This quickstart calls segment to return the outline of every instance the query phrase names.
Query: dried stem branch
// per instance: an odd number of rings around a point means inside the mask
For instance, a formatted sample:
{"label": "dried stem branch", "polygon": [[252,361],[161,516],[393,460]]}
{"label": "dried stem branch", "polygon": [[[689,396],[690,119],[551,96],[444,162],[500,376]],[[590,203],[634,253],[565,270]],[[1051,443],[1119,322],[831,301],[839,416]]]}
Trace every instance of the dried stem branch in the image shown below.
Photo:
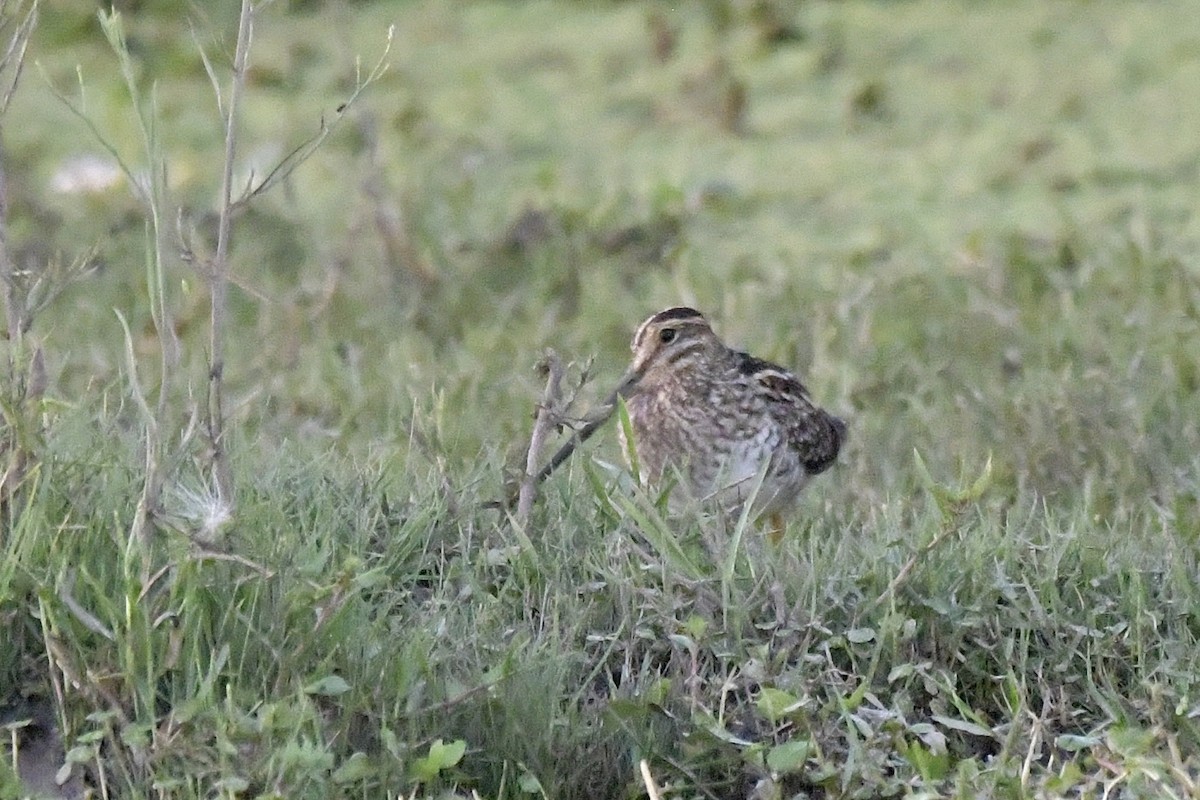
{"label": "dried stem branch", "polygon": [[207,400],[207,430],[210,464],[216,489],[220,498],[227,503],[232,501],[233,489],[225,442],[223,397],[224,355],[229,267],[229,243],[234,205],[233,175],[237,149],[237,125],[240,99],[243,92],[252,38],[255,9],[252,0],[242,0],[238,26],[238,32],[228,99],[224,108],[225,142],[216,251],[209,268],[210,300],[210,357]]}
{"label": "dried stem branch", "polygon": [[614,391],[580,429],[576,431],[555,453],[547,464],[536,474],[536,483],[540,483],[547,478],[563,463],[569,458],[577,447],[586,441],[610,419],[616,410],[618,394]]}
{"label": "dried stem branch", "polygon": [[519,489],[516,516],[519,525],[523,527],[527,524],[536,495],[539,480],[537,472],[539,457],[547,435],[556,425],[561,416],[561,384],[564,371],[561,360],[554,351],[548,350],[539,366],[547,375],[546,387],[536,413],[534,425],[527,453],[525,474]]}
{"label": "dried stem branch", "polygon": [[365,75],[357,61],[354,89],[349,98],[339,106],[331,124],[322,119],[318,131],[286,155],[259,181],[252,174],[244,186],[235,191],[233,176],[237,150],[239,108],[246,81],[255,17],[262,5],[249,0],[241,0],[237,39],[228,94],[224,96],[211,63],[197,40],[197,46],[216,95],[218,108],[225,125],[225,144],[216,249],[206,274],[210,287],[210,354],[206,410],[209,459],[213,482],[221,500],[232,504],[233,482],[228,460],[223,399],[228,288],[231,281],[229,250],[233,219],[246,204],[290,176],[295,169],[312,155],[367,88],[386,73],[394,29],[389,28],[387,44],[380,58]]}
{"label": "dried stem branch", "polygon": [[[23,328],[23,320],[22,305],[17,296],[17,289],[15,279],[15,268],[8,245],[7,236],[8,195],[2,135],[0,137],[0,291],[3,295],[3,303],[6,322],[7,337],[10,345],[7,378],[13,379],[16,367],[13,358],[16,346],[20,340]],[[4,126],[0,123],[0,134]]]}
{"label": "dried stem branch", "polygon": [[929,543],[910,557],[885,589],[877,598],[867,605],[866,610],[872,610],[893,596],[900,587],[907,581],[910,574],[920,562],[936,549],[948,538],[959,530],[957,518],[945,520],[942,528]]}
{"label": "dried stem branch", "polygon": [[338,105],[329,123],[322,117],[317,131],[283,157],[256,184],[253,174],[241,195],[233,202],[232,211],[237,213],[252,200],[289,178],[296,169],[316,152],[336,127],[352,110],[368,87],[383,77],[391,66],[388,60],[395,33],[394,26],[390,26],[383,51],[370,70],[364,73],[361,62],[356,59],[354,88],[349,97]]}
{"label": "dried stem branch", "polygon": [[[23,304],[17,294],[15,268],[8,245],[7,234],[8,200],[6,174],[3,161],[2,136],[0,136],[0,291],[3,295],[3,304],[10,347],[8,377],[13,380],[17,368],[13,359],[24,330]],[[3,133],[3,120],[23,70],[28,43],[37,19],[38,2],[35,0],[14,30],[0,59],[0,73],[4,74],[5,85],[0,98],[0,133]]]}
{"label": "dried stem branch", "polygon": [[[4,53],[0,58],[0,73],[12,66],[12,74],[6,78],[6,85],[0,98],[0,117],[6,112],[17,87],[25,62],[26,51],[33,31],[36,25],[39,0],[33,0],[23,18],[16,26],[9,40]],[[7,2],[0,2],[0,13],[7,12]]]}
{"label": "dried stem branch", "polygon": [[31,359],[25,347],[24,335],[29,329],[32,316],[29,285],[20,283],[8,240],[8,193],[5,152],[3,146],[4,119],[23,70],[29,40],[36,22],[38,4],[35,0],[12,31],[0,61],[0,72],[4,85],[0,92],[0,286],[7,337],[7,362],[0,391],[3,412],[0,416],[0,455],[5,462],[0,469],[0,503],[5,505],[26,474],[32,455],[29,445],[29,429],[37,427],[37,405],[45,385],[45,372],[40,349],[35,348]]}
{"label": "dried stem branch", "polygon": [[643,782],[650,800],[661,800],[662,794],[652,774],[647,760],[643,759],[639,762],[639,768]]}
{"label": "dried stem branch", "polygon": [[[576,448],[588,439],[608,421],[615,411],[619,391],[614,391],[596,411],[588,417],[584,425],[575,431],[558,449],[547,464],[535,473],[532,472],[537,464],[527,464],[526,474],[518,492],[511,493],[506,501],[491,501],[484,505],[488,508],[502,508],[511,509],[519,505],[521,497],[520,492],[526,490],[526,485],[530,485],[529,491],[536,493],[536,488],[570,457]],[[535,454],[531,447],[529,451],[531,456]]]}
{"label": "dried stem branch", "polygon": [[120,12],[113,10],[99,15],[102,31],[118,59],[119,68],[134,111],[147,163],[147,177],[143,180],[136,179],[130,168],[82,109],[59,92],[55,92],[71,111],[86,122],[101,144],[115,157],[130,180],[131,189],[145,208],[149,221],[146,256],[146,276],[151,316],[159,343],[160,371],[156,403],[152,411],[138,380],[131,333],[123,317],[117,313],[124,331],[131,392],[142,413],[144,429],[144,465],[143,486],[130,531],[130,543],[137,546],[142,557],[143,580],[149,577],[150,530],[160,505],[170,424],[168,412],[180,349],[169,307],[166,274],[167,256],[163,219],[169,203],[165,167],[158,134],[158,111],[154,90],[150,92],[148,105],[144,105],[138,76],[130,52]]}

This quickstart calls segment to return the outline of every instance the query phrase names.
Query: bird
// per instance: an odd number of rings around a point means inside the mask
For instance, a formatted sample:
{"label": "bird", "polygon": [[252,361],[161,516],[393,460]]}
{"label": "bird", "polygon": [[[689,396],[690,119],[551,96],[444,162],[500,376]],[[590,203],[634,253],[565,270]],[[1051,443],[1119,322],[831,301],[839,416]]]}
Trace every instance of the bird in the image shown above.
{"label": "bird", "polygon": [[786,368],[730,347],[717,336],[707,318],[695,308],[676,306],[652,314],[637,329],[631,343],[632,362],[612,396],[625,404],[633,437],[632,450],[626,441],[625,450],[635,458],[640,479],[653,485],[676,474],[694,499],[714,499],[725,508],[739,509],[750,499],[752,515],[770,520],[770,536],[777,544],[784,532],[784,517],[811,478],[833,466],[847,436],[846,422],[817,405],[799,379]]}

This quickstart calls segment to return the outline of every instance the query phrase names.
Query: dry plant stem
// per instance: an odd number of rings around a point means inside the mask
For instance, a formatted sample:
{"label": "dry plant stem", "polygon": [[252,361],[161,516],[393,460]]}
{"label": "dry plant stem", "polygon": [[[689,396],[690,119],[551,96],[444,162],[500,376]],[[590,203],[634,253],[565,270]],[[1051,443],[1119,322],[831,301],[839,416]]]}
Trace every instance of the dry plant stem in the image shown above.
{"label": "dry plant stem", "polygon": [[942,530],[926,545],[919,551],[911,556],[882,593],[866,607],[866,611],[873,609],[894,595],[897,589],[907,580],[909,575],[919,562],[944,542],[947,538],[958,530],[956,514],[954,518],[946,521]]}
{"label": "dry plant stem", "polygon": [[58,596],[71,614],[85,627],[92,632],[102,636],[109,641],[116,641],[116,635],[94,615],[89,612],[76,600],[72,594],[76,579],[75,570],[70,569],[58,588]]}
{"label": "dry plant stem", "polygon": [[[395,25],[388,27],[386,44],[383,52],[372,68],[364,75],[360,63],[356,62],[354,88],[349,97],[338,105],[336,112],[328,124],[322,116],[318,131],[285,155],[257,182],[251,177],[240,196],[232,204],[231,211],[236,213],[253,200],[284,181],[320,147],[340,121],[348,115],[364,91],[383,76],[389,68],[388,59],[395,32]],[[201,55],[214,86],[218,85],[206,56],[201,49]]]}
{"label": "dry plant stem", "polygon": [[56,90],[51,89],[68,110],[83,121],[94,134],[98,143],[111,154],[128,178],[131,191],[148,213],[151,235],[148,241],[146,274],[151,316],[159,343],[160,371],[156,405],[152,410],[137,376],[138,372],[131,331],[123,316],[116,311],[124,332],[130,393],[142,416],[144,461],[143,486],[130,528],[129,547],[141,549],[143,581],[149,578],[150,563],[147,557],[154,517],[158,511],[164,478],[162,458],[167,454],[164,444],[171,437],[164,431],[171,424],[167,413],[179,354],[179,344],[167,305],[164,271],[166,261],[162,214],[167,205],[165,163],[158,144],[155,97],[152,91],[148,107],[143,105],[139,84],[119,12],[113,11],[98,14],[102,30],[117,57],[121,74],[133,108],[148,164],[146,179],[138,179],[128,164],[78,105]]}
{"label": "dry plant stem", "polygon": [[[38,4],[35,0],[11,33],[0,63],[0,71],[4,76],[6,85],[0,98],[0,283],[8,342],[7,351],[7,369],[3,378],[6,384],[0,391],[6,406],[23,415],[39,397],[38,368],[42,364],[40,350],[35,350],[34,359],[27,370],[21,362],[25,357],[23,337],[29,326],[31,317],[26,308],[28,293],[17,286],[17,276],[7,237],[8,205],[7,178],[3,145],[4,119],[24,66],[27,45],[36,22]],[[8,416],[14,411],[7,411],[3,435],[0,439],[0,454],[7,452],[7,463],[0,478],[0,502],[5,502],[25,475],[31,454],[23,444],[18,421]],[[8,3],[0,0],[0,13],[8,11]],[[40,371],[44,382],[44,365]]]}
{"label": "dry plant stem", "polygon": [[639,764],[641,774],[648,796],[652,800],[661,800],[661,792],[655,781],[648,764],[647,760],[642,759]]}
{"label": "dry plant stem", "polygon": [[[36,23],[38,3],[34,1],[23,19],[14,30],[0,60],[0,73],[8,73],[3,95],[0,99],[0,289],[3,293],[3,302],[10,349],[9,378],[14,380],[16,367],[13,359],[14,350],[24,331],[25,322],[22,305],[17,295],[15,280],[15,269],[8,246],[7,235],[7,221],[8,201],[6,176],[3,159],[3,121],[23,69],[28,42]],[[0,10],[6,10],[7,2],[0,2]]]}
{"label": "dry plant stem", "polygon": [[[13,264],[7,242],[7,187],[1,136],[0,139],[0,290],[3,294],[4,311],[6,318],[8,342],[7,353],[7,368],[3,378],[5,385],[0,393],[11,403],[20,403],[23,398],[20,384],[22,380],[21,369],[18,365],[18,353],[22,352],[21,343],[24,326],[24,315],[21,301],[18,297]],[[13,421],[9,420],[0,439],[0,454],[7,452],[8,462],[0,476],[0,500],[6,500],[24,475],[27,464],[27,454],[13,430]]]}
{"label": "dry plant stem", "polygon": [[[16,296],[14,268],[7,242],[7,216],[8,204],[6,174],[4,163],[2,138],[0,138],[0,289],[3,293],[3,300],[9,344],[9,361],[7,378],[11,381],[14,377],[15,364],[13,360],[14,348],[21,338],[22,322],[21,306]],[[0,135],[4,128],[0,123]]]}
{"label": "dry plant stem", "polygon": [[523,527],[527,524],[536,495],[539,478],[537,471],[539,456],[548,433],[554,427],[559,416],[559,407],[561,403],[561,383],[563,375],[563,367],[560,358],[552,351],[548,351],[542,363],[547,375],[547,381],[541,402],[538,407],[527,453],[525,474],[519,490],[516,514],[517,522]]}
{"label": "dry plant stem", "polygon": [[[577,447],[593,435],[612,415],[616,407],[617,392],[613,392],[605,402],[595,416],[573,434],[555,453],[547,464],[533,476],[532,481],[534,489],[546,479],[563,463],[568,459]],[[520,496],[519,492],[510,494],[505,501],[488,502],[487,507],[505,508],[511,509],[519,503]],[[528,480],[528,476],[522,483],[522,489]]]}
{"label": "dry plant stem", "polygon": [[613,392],[601,406],[596,416],[591,419],[562,445],[547,464],[539,471],[535,482],[539,483],[547,478],[563,463],[567,460],[578,446],[587,440],[608,421],[616,410],[617,393]]}
{"label": "dry plant stem", "polygon": [[208,377],[208,432],[212,473],[219,496],[226,502],[230,502],[233,494],[232,480],[225,447],[224,415],[223,408],[224,335],[226,322],[229,266],[228,257],[233,208],[233,171],[236,154],[238,110],[244,84],[252,39],[254,8],[251,0],[242,0],[229,97],[225,110],[225,146],[216,253],[210,268],[210,367]]}

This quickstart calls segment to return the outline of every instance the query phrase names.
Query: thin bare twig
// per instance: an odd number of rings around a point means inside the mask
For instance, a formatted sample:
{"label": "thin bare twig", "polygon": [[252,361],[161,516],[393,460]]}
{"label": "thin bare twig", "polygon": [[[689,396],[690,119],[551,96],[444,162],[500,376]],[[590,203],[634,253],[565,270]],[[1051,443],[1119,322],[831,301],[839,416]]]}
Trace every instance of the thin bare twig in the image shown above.
{"label": "thin bare twig", "polygon": [[151,410],[135,371],[131,332],[120,314],[130,372],[131,391],[143,415],[144,435],[143,449],[144,465],[143,485],[130,531],[130,545],[137,545],[143,557],[143,579],[148,578],[150,566],[148,555],[154,516],[158,510],[164,477],[162,460],[169,437],[168,401],[171,397],[180,347],[167,303],[166,254],[163,213],[168,204],[165,162],[160,147],[157,129],[158,111],[154,90],[149,93],[149,104],[144,104],[136,68],[133,63],[120,12],[113,10],[99,14],[101,29],[118,60],[119,67],[135,116],[147,163],[145,179],[138,177],[84,110],[82,102],[75,103],[51,85],[51,90],[71,112],[83,121],[99,142],[114,158],[128,179],[130,191],[144,205],[149,221],[146,257],[146,276],[150,312],[159,344],[160,373],[155,408]]}
{"label": "thin bare twig", "polygon": [[[9,344],[15,346],[20,339],[23,326],[22,305],[17,297],[17,290],[15,278],[15,269],[8,246],[7,237],[7,182],[2,149],[0,152],[0,290],[3,294],[3,302]],[[10,362],[8,366],[8,377],[12,379],[15,365],[12,359],[13,349],[10,349]],[[2,148],[2,139],[0,139],[0,148]]]}
{"label": "thin bare twig", "polygon": [[38,0],[33,0],[24,17],[16,27],[0,60],[0,72],[5,71],[11,64],[13,71],[0,99],[0,117],[6,112],[17,87],[25,62],[27,46],[37,22]]}
{"label": "thin bare twig", "polygon": [[540,483],[547,478],[563,463],[569,458],[577,447],[586,441],[612,417],[617,407],[618,392],[614,391],[594,413],[588,417],[588,421],[571,436],[555,453],[547,464],[536,474],[536,483]]}
{"label": "thin bare twig", "polygon": [[102,636],[110,641],[115,641],[116,637],[112,630],[101,622],[97,617],[83,607],[74,597],[72,593],[76,579],[75,571],[70,569],[58,588],[58,594],[60,599],[75,618],[89,630]]}
{"label": "thin bare twig", "polygon": [[[7,463],[0,478],[0,504],[5,504],[26,475],[33,457],[24,428],[37,426],[36,407],[45,384],[45,371],[40,348],[35,347],[30,360],[23,340],[33,315],[30,286],[21,282],[8,243],[8,192],[3,138],[0,134],[0,287],[7,334],[7,358],[3,394],[4,417],[0,430],[0,455],[6,456]],[[5,84],[0,102],[0,133],[4,131],[3,121],[23,70],[29,40],[36,25],[38,2],[34,1],[12,31],[0,62],[0,70]]]}
{"label": "thin bare twig", "polygon": [[547,435],[561,416],[561,383],[564,371],[561,360],[554,351],[548,350],[539,365],[548,377],[541,402],[538,407],[527,453],[525,474],[519,490],[516,517],[518,524],[524,527],[528,522],[538,485],[537,469],[540,453]]}
{"label": "thin bare twig", "polygon": [[235,563],[257,572],[263,578],[273,578],[276,573],[250,559],[234,553],[219,551],[198,546],[194,553],[198,560],[223,561]]}
{"label": "thin bare twig", "polygon": [[228,102],[224,110],[225,142],[216,251],[209,270],[210,296],[210,357],[207,402],[207,429],[210,464],[219,498],[227,503],[232,502],[233,491],[231,474],[225,448],[223,398],[224,349],[229,269],[228,253],[234,203],[233,194],[233,175],[236,152],[239,103],[244,86],[253,32],[254,10],[252,0],[242,0]]}
{"label": "thin bare twig", "polygon": [[639,764],[642,779],[650,800],[661,800],[662,795],[660,790],[656,783],[646,759],[642,759]]}
{"label": "thin bare twig", "polygon": [[[12,357],[24,328],[22,301],[17,296],[15,269],[8,247],[7,236],[7,218],[8,204],[6,175],[3,162],[2,137],[0,137],[0,290],[3,294],[3,302],[10,349],[9,379],[14,378],[15,364]],[[37,19],[38,4],[35,0],[22,20],[13,31],[0,62],[0,73],[11,71],[5,78],[7,84],[0,99],[0,131],[4,130],[2,122],[23,70],[28,42]]]}
{"label": "thin bare twig", "polygon": [[286,179],[323,144],[326,139],[351,110],[369,86],[384,77],[390,66],[388,60],[395,33],[394,26],[390,26],[383,52],[368,72],[364,75],[361,62],[356,61],[354,89],[346,100],[340,103],[329,122],[322,117],[317,131],[278,161],[256,184],[252,176],[244,191],[233,204],[233,212],[239,211],[252,200]]}
{"label": "thin bare twig", "polygon": [[[568,440],[562,444],[547,464],[529,479],[530,468],[527,467],[526,476],[519,487],[523,488],[528,481],[535,490],[545,480],[563,463],[568,459],[577,447],[588,439],[608,421],[615,411],[619,390],[614,390],[600,407],[587,417],[583,426],[575,430]],[[484,508],[513,509],[519,504],[520,495],[519,491],[512,491],[506,499],[501,501],[490,501],[484,504]],[[562,404],[568,408],[574,400]]]}
{"label": "thin bare twig", "polygon": [[953,534],[959,530],[956,519],[948,519],[943,524],[943,529],[927,544],[919,551],[911,556],[881,594],[873,601],[867,605],[866,610],[873,609],[894,595],[898,588],[906,582],[910,573],[919,563]]}
{"label": "thin bare twig", "polygon": [[383,54],[364,76],[360,62],[356,64],[355,85],[350,97],[339,106],[331,124],[321,120],[318,131],[287,154],[259,181],[251,174],[236,196],[233,177],[237,146],[239,108],[246,81],[255,17],[261,5],[249,0],[242,0],[228,95],[223,95],[211,62],[194,35],[205,69],[213,86],[218,108],[225,125],[225,143],[216,250],[207,271],[210,288],[210,356],[206,410],[210,466],[220,499],[232,503],[233,485],[226,448],[223,397],[225,358],[225,335],[228,289],[230,283],[229,246],[233,219],[246,204],[290,176],[295,169],[315,152],[364,91],[387,71],[394,28],[389,28],[387,42]]}

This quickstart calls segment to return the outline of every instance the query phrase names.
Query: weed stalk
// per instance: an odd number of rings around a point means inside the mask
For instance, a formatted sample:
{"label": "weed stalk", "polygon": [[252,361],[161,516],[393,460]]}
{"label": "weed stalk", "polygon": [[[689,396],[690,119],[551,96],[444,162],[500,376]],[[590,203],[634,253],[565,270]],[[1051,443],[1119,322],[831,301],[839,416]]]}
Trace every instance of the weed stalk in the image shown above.
{"label": "weed stalk", "polygon": [[[45,388],[45,369],[41,349],[35,347],[27,357],[24,339],[32,321],[26,282],[19,281],[7,234],[8,196],[3,147],[3,135],[6,113],[22,73],[28,44],[37,20],[38,1],[34,0],[13,30],[0,59],[0,78],[3,82],[0,98],[0,288],[5,316],[7,339],[7,360],[4,389],[0,394],[3,405],[3,427],[0,431],[0,453],[8,457],[0,482],[0,502],[6,503],[27,472],[31,458],[32,432],[36,429],[37,408]],[[0,3],[0,16],[9,9],[6,1]]]}
{"label": "weed stalk", "polygon": [[255,9],[251,0],[242,0],[239,16],[237,41],[232,70],[228,102],[224,110],[224,154],[216,252],[209,266],[208,275],[210,287],[210,344],[206,416],[210,466],[215,486],[221,502],[232,503],[233,488],[225,444],[225,422],[223,404],[224,367],[225,363],[224,346],[227,311],[227,296],[229,269],[229,243],[234,205],[233,186],[233,172],[237,149],[237,125],[239,106],[244,88],[254,25]]}

